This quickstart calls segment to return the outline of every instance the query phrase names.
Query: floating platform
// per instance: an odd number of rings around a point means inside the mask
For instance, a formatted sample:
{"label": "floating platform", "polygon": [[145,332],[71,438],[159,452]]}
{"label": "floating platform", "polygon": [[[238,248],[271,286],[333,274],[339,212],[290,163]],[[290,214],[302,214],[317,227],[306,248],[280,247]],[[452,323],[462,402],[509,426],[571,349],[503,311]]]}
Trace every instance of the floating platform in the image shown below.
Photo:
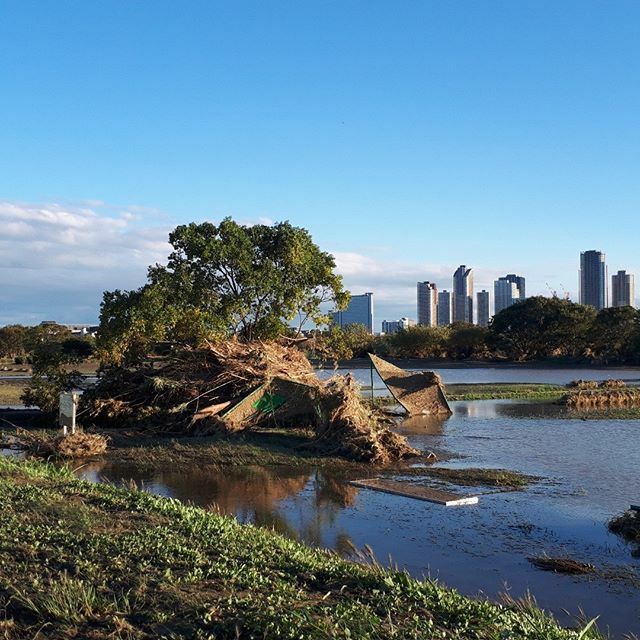
{"label": "floating platform", "polygon": [[470,495],[462,495],[450,492],[417,485],[413,483],[382,479],[364,479],[351,481],[350,484],[357,487],[370,489],[376,491],[412,498],[447,506],[470,505],[477,504],[479,500],[478,496]]}

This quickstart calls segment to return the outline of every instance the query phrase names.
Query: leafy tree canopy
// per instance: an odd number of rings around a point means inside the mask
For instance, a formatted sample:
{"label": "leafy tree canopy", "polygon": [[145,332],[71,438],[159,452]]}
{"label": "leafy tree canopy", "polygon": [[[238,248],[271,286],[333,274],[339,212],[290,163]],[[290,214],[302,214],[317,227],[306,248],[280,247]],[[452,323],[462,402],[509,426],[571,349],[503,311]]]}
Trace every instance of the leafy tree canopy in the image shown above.
{"label": "leafy tree canopy", "polygon": [[491,323],[487,340],[489,346],[516,360],[535,360],[553,357],[581,357],[586,354],[589,330],[597,312],[593,307],[577,304],[564,299],[535,296],[514,304],[496,314]]}
{"label": "leafy tree canopy", "polygon": [[284,334],[290,322],[297,318],[300,328],[309,320],[321,325],[329,320],[321,310],[322,303],[331,302],[338,308],[344,308],[349,297],[343,288],[341,277],[334,273],[335,263],[333,256],[320,250],[306,230],[285,222],[272,225],[243,226],[226,217],[219,225],[208,223],[180,225],[170,234],[169,240],[173,248],[166,265],[156,265],[149,268],[147,284],[138,290],[105,292],[101,309],[98,343],[103,358],[114,363],[135,362],[158,342],[197,343],[208,337],[236,335],[244,339],[270,339]]}

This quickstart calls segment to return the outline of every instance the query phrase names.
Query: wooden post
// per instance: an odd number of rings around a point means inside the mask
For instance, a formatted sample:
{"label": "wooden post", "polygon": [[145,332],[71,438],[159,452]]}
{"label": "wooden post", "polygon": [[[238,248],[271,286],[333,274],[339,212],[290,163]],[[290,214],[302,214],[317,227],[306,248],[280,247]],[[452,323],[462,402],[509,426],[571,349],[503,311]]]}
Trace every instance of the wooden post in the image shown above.
{"label": "wooden post", "polygon": [[370,376],[371,390],[371,394],[372,406],[374,403],[374,392],[373,371],[373,364],[370,360]]}

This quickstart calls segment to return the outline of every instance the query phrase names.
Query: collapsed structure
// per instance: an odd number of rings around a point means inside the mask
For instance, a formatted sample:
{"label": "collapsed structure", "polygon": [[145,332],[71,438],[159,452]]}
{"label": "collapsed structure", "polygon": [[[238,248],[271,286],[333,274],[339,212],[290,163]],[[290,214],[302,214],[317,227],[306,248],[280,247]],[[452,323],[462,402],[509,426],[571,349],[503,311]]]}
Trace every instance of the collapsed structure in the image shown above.
{"label": "collapsed structure", "polygon": [[395,399],[410,415],[448,415],[452,413],[445,396],[441,377],[436,372],[426,371],[406,371],[372,354],[368,354],[372,365]]}
{"label": "collapsed structure", "polygon": [[203,435],[219,432],[230,433],[271,425],[314,428],[315,436],[310,445],[334,455],[341,455],[357,461],[385,464],[419,454],[403,437],[389,430],[362,398],[353,376],[335,376],[324,382],[318,379],[310,362],[298,348],[280,343],[244,342],[231,340],[195,349],[184,349],[167,357],[149,361],[136,369],[114,368],[105,370],[98,384],[83,396],[84,421],[103,427],[148,427],[168,433]]}

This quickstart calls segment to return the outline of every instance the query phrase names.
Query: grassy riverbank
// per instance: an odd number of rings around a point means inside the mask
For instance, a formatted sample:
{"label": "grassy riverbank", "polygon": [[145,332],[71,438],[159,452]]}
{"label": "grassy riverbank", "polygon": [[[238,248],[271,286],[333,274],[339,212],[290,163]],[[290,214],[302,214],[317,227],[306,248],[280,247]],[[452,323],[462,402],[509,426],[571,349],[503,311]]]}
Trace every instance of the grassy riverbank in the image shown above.
{"label": "grassy riverbank", "polygon": [[475,400],[508,399],[557,400],[566,392],[566,388],[560,385],[537,383],[476,383],[472,384],[452,384],[446,385],[446,392],[448,400]]}
{"label": "grassy riverbank", "polygon": [[39,463],[23,463],[0,457],[0,612],[0,629],[5,638],[246,638],[513,638],[560,639],[596,637],[592,630],[583,635],[563,629],[530,604],[499,606],[485,601],[468,599],[431,581],[416,581],[401,573],[347,562],[332,554],[314,550],[269,531],[238,524],[235,520],[149,494],[76,481],[70,472]]}

